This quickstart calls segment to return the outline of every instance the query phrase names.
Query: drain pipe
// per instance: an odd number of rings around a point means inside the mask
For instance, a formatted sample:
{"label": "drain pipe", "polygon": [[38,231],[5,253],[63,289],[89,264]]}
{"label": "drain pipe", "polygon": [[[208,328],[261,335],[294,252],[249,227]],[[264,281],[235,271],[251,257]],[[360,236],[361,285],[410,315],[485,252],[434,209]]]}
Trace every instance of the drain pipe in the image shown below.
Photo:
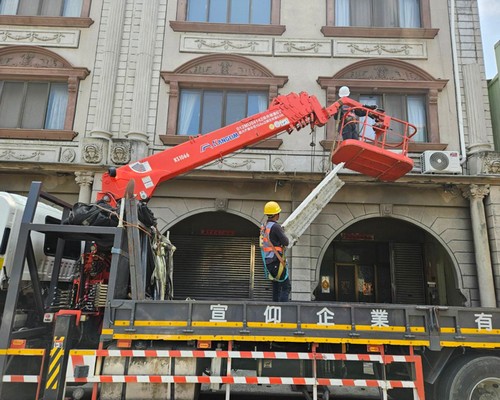
{"label": "drain pipe", "polygon": [[456,101],[458,124],[460,148],[460,164],[463,165],[467,159],[465,143],[465,137],[463,120],[462,94],[457,52],[457,43],[455,17],[456,9],[455,0],[450,0],[450,28],[452,56]]}

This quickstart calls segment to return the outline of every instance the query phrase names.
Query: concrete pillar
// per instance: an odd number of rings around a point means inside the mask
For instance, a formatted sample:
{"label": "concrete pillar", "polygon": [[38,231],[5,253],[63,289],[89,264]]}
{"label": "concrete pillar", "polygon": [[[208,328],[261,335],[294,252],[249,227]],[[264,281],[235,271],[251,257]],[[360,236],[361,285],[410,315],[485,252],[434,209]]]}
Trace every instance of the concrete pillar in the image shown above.
{"label": "concrete pillar", "polygon": [[78,202],[89,204],[91,201],[92,186],[94,179],[94,173],[86,171],[76,171],[75,174],[76,178],[75,179],[76,182],[80,187]]}
{"label": "concrete pillar", "polygon": [[138,42],[141,44],[136,55],[136,66],[131,115],[130,130],[126,136],[128,139],[139,142],[138,151],[135,158],[142,158],[146,156],[149,142],[147,132],[147,126],[149,114],[149,103],[151,91],[151,82],[153,70],[154,53],[157,27],[156,20],[159,8],[159,1],[143,1]]}
{"label": "concrete pillar", "polygon": [[465,101],[469,126],[469,154],[493,150],[492,144],[487,139],[486,116],[484,110],[483,83],[480,71],[478,64],[465,64],[463,67],[463,74]]}
{"label": "concrete pillar", "polygon": [[473,235],[478,282],[481,305],[483,307],[496,307],[496,300],[492,266],[487,225],[483,198],[489,194],[489,186],[479,186],[472,183],[464,192],[464,196],[470,200],[470,205],[471,219]]}
{"label": "concrete pillar", "polygon": [[118,71],[119,60],[125,16],[126,0],[112,0],[107,2],[109,3],[109,12],[105,32],[103,58],[101,70],[100,80],[97,93],[96,110],[94,126],[90,133],[91,137],[106,139],[111,138],[111,124],[114,99],[115,87]]}

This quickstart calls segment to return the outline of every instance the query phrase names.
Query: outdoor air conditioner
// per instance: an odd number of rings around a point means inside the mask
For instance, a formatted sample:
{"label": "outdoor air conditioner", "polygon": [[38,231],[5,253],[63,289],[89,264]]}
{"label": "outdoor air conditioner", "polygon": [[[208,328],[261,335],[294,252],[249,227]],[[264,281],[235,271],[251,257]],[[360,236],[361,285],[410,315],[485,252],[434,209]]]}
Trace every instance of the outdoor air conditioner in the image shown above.
{"label": "outdoor air conditioner", "polygon": [[423,174],[429,173],[442,174],[457,174],[462,173],[462,169],[460,163],[460,157],[458,152],[454,151],[424,151],[421,156],[421,170]]}

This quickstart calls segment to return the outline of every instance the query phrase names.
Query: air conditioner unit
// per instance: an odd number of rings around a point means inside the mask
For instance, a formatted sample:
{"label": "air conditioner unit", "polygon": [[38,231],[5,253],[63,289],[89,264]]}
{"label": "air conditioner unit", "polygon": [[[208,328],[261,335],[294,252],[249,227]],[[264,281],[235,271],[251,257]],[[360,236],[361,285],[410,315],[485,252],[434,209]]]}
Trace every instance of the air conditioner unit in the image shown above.
{"label": "air conditioner unit", "polygon": [[429,173],[440,174],[458,174],[462,173],[462,168],[460,164],[460,157],[458,152],[454,151],[424,151],[421,156],[421,170],[423,174]]}

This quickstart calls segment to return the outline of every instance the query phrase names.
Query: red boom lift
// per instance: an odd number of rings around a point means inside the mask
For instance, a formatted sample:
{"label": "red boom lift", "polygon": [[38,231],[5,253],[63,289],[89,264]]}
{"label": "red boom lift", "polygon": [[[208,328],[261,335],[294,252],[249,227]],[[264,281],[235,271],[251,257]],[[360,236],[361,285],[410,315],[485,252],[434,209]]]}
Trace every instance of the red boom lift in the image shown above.
{"label": "red boom lift", "polygon": [[384,181],[394,181],[413,169],[413,162],[407,155],[409,141],[416,132],[416,128],[410,124],[387,115],[381,110],[369,108],[354,100],[347,97],[343,97],[326,108],[322,107],[316,97],[302,92],[276,96],[267,110],[207,134],[189,138],[189,141],[117,169],[111,169],[103,176],[101,192],[97,199],[104,199],[114,204],[123,197],[129,181],[135,180],[135,193],[143,200],[149,199],[158,185],[162,182],[241,149],[285,131],[290,133],[295,129],[299,130],[307,126],[323,126],[344,107],[353,110],[362,110],[367,116],[360,122],[343,119],[341,128],[346,124],[359,124],[360,140],[338,140],[332,156],[332,162],[337,164],[344,161],[347,168]]}

